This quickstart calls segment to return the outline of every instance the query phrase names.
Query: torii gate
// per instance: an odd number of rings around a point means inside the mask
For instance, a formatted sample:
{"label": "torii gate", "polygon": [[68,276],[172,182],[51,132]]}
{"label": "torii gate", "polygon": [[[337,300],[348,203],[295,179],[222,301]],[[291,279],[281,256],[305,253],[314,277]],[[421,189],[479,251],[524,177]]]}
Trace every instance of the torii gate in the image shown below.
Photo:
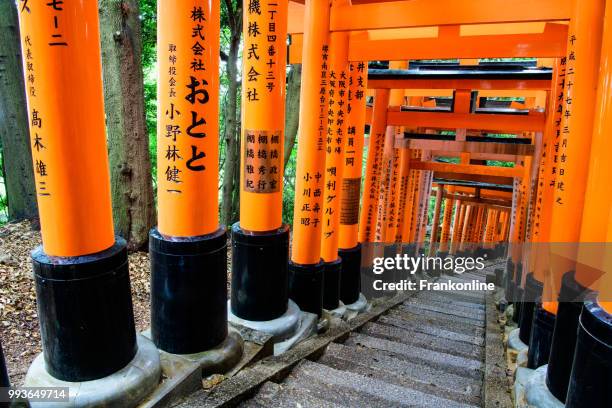
{"label": "torii gate", "polygon": [[[292,36],[289,58],[291,62],[299,62],[299,56],[319,51],[327,33],[348,32],[348,61],[388,60],[397,61],[424,58],[542,57],[560,59],[565,63],[573,57],[572,50],[578,32],[585,39],[588,25],[597,28],[602,18],[603,0],[587,7],[582,0],[569,0],[560,2],[517,2],[510,11],[497,1],[484,1],[462,2],[442,1],[435,5],[445,10],[444,14],[435,11],[430,2],[412,1],[350,3],[346,1],[333,2],[328,10],[326,2],[308,1],[303,5],[291,2],[289,32]],[[502,175],[515,178],[514,203],[511,219],[511,241],[519,242],[535,233],[531,228],[530,220],[537,219],[538,205],[536,191],[543,190],[542,182],[551,177],[538,173],[541,153],[511,170],[501,169]],[[382,126],[377,123],[384,119],[390,95],[387,88],[376,92],[371,133],[382,140],[387,124],[402,126],[411,123],[399,121],[398,117],[411,117],[426,121],[418,115],[399,111],[388,114],[394,119]],[[514,245],[508,267],[508,274],[517,293],[521,294],[523,282],[523,259],[529,253]],[[499,23],[526,24],[522,27],[526,32],[505,26],[499,33],[482,33],[488,29],[477,25],[486,24],[502,27]],[[302,242],[319,241],[319,232],[315,229],[312,233],[300,232],[294,244],[299,248]],[[598,49],[601,30],[595,30],[596,42],[583,45],[588,56],[583,59],[598,62],[598,58],[590,58],[590,51]],[[449,170],[446,164],[414,162],[413,166],[422,166],[424,170]],[[318,66],[303,70],[304,76],[316,83]],[[311,16],[317,14],[326,17],[329,10],[329,24],[317,25]],[[372,210],[377,204],[364,203],[365,218],[372,222]],[[543,115],[538,121],[537,131],[541,133],[546,129],[546,120]],[[563,380],[554,392],[558,398],[563,399]],[[550,239],[569,235],[553,229]],[[471,126],[465,117],[463,123],[454,123],[455,127]],[[551,359],[568,359],[569,352],[563,357],[557,352]],[[562,190],[556,203],[570,196]],[[551,99],[546,111],[553,112],[556,108]],[[303,103],[310,105],[309,95],[303,92]],[[582,197],[575,198],[578,210],[582,208]],[[555,343],[568,344],[563,338],[557,336]],[[311,40],[313,35],[319,39],[315,48]],[[561,204],[570,211],[576,211],[575,207]],[[296,222],[299,218],[300,208],[296,205]],[[556,378],[560,369],[548,374]],[[376,183],[366,184],[366,193],[370,194],[369,187]],[[556,212],[566,217],[570,214],[560,210]],[[315,120],[301,115],[301,121]],[[551,223],[561,228],[563,222]],[[576,181],[572,179],[573,188],[577,188]],[[507,125],[511,127],[514,120],[510,119]],[[596,81],[596,76],[591,75],[591,81]],[[379,143],[370,142],[379,149]],[[458,166],[471,166],[464,162]],[[534,145],[541,147],[541,140]],[[298,180],[304,175],[298,172]],[[562,275],[568,269],[560,269]],[[304,61],[305,69],[310,62]],[[565,379],[569,375],[559,374]],[[295,187],[302,189],[299,182]],[[317,287],[310,288],[316,293]],[[378,194],[373,194],[372,202]],[[547,89],[551,89],[549,80]]]}

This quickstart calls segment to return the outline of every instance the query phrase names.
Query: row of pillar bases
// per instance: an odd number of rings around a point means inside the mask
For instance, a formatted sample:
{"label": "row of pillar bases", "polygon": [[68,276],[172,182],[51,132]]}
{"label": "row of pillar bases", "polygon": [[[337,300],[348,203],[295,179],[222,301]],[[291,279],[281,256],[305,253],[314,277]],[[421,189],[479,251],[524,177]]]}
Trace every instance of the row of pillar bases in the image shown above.
{"label": "row of pillar bases", "polygon": [[612,316],[601,307],[597,292],[583,286],[576,280],[574,271],[567,272],[562,277],[556,314],[546,309],[542,304],[543,284],[531,273],[527,274],[521,287],[522,263],[515,264],[509,259],[506,266],[504,287],[508,303],[514,306],[512,319],[520,326],[510,334],[508,347],[518,350],[527,348],[526,368],[535,370],[525,387],[525,396],[530,406],[539,407],[559,406],[574,407],[599,407],[609,406],[611,401],[609,391],[612,384]]}
{"label": "row of pillar bases", "polygon": [[[257,234],[247,233],[237,223],[232,226],[232,281],[231,300],[227,300],[227,233],[225,227],[205,236],[184,238],[166,237],[154,228],[150,234],[151,284],[151,328],[144,336],[136,332],[132,306],[126,242],[118,236],[112,248],[91,255],[75,257],[54,257],[46,255],[41,246],[32,253],[43,348],[43,353],[34,360],[25,379],[25,386],[69,386],[79,393],[72,396],[75,406],[97,405],[132,406],[154,390],[161,376],[160,352],[200,361],[204,373],[225,372],[238,363],[242,354],[242,338],[228,329],[228,322],[270,334],[276,344],[285,341],[297,333],[304,322],[302,310],[313,316],[307,323],[314,327],[325,311],[344,307],[359,313],[368,306],[361,292],[361,246],[341,251],[339,261],[304,267],[289,263],[289,227],[285,225],[275,231]],[[8,384],[8,375],[1,379]]]}

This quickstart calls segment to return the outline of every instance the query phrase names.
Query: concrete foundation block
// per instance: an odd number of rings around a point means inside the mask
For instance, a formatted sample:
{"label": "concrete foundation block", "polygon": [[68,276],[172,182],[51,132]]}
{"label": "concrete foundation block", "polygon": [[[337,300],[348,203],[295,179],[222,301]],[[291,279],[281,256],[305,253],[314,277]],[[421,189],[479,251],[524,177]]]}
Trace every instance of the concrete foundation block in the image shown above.
{"label": "concrete foundation block", "polygon": [[347,307],[340,300],[339,305],[339,307],[335,309],[331,310],[328,311],[331,316],[334,317],[343,319],[344,317],[347,312]]}
{"label": "concrete foundation block", "polygon": [[345,314],[345,320],[349,321],[357,316],[358,314],[366,312],[371,309],[372,305],[371,305],[363,294],[360,294],[359,298],[355,303],[345,305],[347,310]]}
{"label": "concrete foundation block", "polygon": [[516,361],[517,368],[518,367],[526,368],[528,363],[528,350],[527,348],[525,349],[520,351],[517,356]]}
{"label": "concrete foundation block", "polygon": [[[26,376],[24,387],[69,387],[69,402],[30,402],[31,408],[51,408],[68,407],[73,408],[99,406],[118,408],[134,407],[148,395],[158,386],[161,375],[161,365],[159,352],[153,342],[141,335],[137,336],[138,351],[134,358],[122,369],[106,377],[97,380],[78,382],[69,382],[60,380],[53,377],[46,371],[43,354],[38,355],[30,367]],[[90,352],[95,353],[95,349]]]}
{"label": "concrete foundation block", "polygon": [[555,397],[549,390],[546,384],[546,374],[548,365],[544,365],[535,370],[527,382],[525,388],[525,397],[528,408],[563,408],[564,404]]}
{"label": "concrete foundation block", "polygon": [[274,355],[280,355],[301,341],[317,334],[317,328],[318,318],[316,314],[305,312],[301,312],[299,324],[298,328],[291,337],[283,341],[274,344]]}
{"label": "concrete foundation block", "polygon": [[275,319],[267,321],[252,321],[240,318],[232,313],[230,301],[228,301],[228,320],[233,326],[244,327],[271,335],[275,343],[281,342],[290,338],[294,335],[300,326],[301,311],[295,302],[289,300],[286,312],[281,316]]}
{"label": "concrete foundation block", "polygon": [[508,336],[508,349],[513,349],[511,350],[516,351],[517,354],[523,351],[527,351],[528,345],[522,342],[519,336],[520,332],[520,328],[516,328],[511,331]]}
{"label": "concrete foundation block", "polygon": [[243,340],[239,333],[235,330],[230,329],[226,338],[223,342],[213,349],[198,353],[181,355],[168,353],[160,350],[160,355],[162,367],[164,374],[169,377],[173,377],[183,372],[186,365],[195,364],[201,368],[203,377],[213,374],[221,374],[230,370],[240,361],[243,351]]}
{"label": "concrete foundation block", "polygon": [[534,370],[526,368],[520,367],[515,371],[515,379],[514,384],[512,389],[514,404],[514,408],[527,408],[527,403],[525,395],[525,387],[527,383],[533,374]]}

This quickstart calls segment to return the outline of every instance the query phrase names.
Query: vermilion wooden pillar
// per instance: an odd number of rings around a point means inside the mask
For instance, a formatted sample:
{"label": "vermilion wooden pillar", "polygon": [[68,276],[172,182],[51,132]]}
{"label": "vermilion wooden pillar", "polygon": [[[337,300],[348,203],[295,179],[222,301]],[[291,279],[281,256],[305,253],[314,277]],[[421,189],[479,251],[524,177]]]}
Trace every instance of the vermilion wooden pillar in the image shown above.
{"label": "vermilion wooden pillar", "polygon": [[[240,220],[232,226],[232,282],[231,287],[230,320],[266,331],[276,337],[279,332],[273,332],[272,325],[266,326],[252,322],[272,322],[297,308],[289,299],[288,286],[288,266],[289,226],[282,223],[283,160],[285,103],[286,49],[288,1],[256,2],[243,6],[242,103],[242,119],[240,151]],[[296,318],[287,326],[297,325],[297,316],[291,315]],[[321,47],[315,51],[321,56]]]}
{"label": "vermilion wooden pillar", "polygon": [[294,211],[292,248],[289,269],[289,288],[290,294],[302,310],[322,315],[322,280],[323,264],[321,260],[321,245],[325,180],[325,168],[327,129],[327,86],[330,79],[329,26],[330,0],[310,0],[306,2],[305,13],[302,64],[302,75],[296,171],[296,175]]}
{"label": "vermilion wooden pillar", "polygon": [[[149,372],[141,371],[131,379],[149,380],[132,390],[135,403],[151,390],[151,384],[156,384],[160,374],[159,356],[152,342],[135,334],[126,243],[124,239],[114,236],[105,127],[98,12],[97,2],[19,2],[19,19],[30,133],[43,245],[32,251],[32,258],[43,353],[35,359],[25,381],[25,386],[93,381],[112,376],[135,360],[150,366]],[[121,392],[82,392],[94,404],[100,403],[101,393],[106,395],[106,402],[117,404]]]}
{"label": "vermilion wooden pillar", "polygon": [[[438,252],[438,256],[445,257],[449,252],[451,240],[451,225],[455,200],[449,197],[445,198],[445,207],[443,215],[442,228],[440,238],[440,244]],[[453,194],[454,190],[453,186],[447,186],[447,194]]]}
{"label": "vermilion wooden pillar", "polygon": [[347,117],[348,98],[350,81],[348,61],[348,41],[350,36],[346,33],[339,32],[330,34],[330,49],[328,89],[328,107],[326,145],[326,153],[324,195],[322,220],[321,257],[324,261],[323,278],[323,309],[333,310],[339,307],[342,259],[338,257],[338,252],[341,202],[343,193],[341,185],[343,178],[345,147],[348,126]]}
{"label": "vermilion wooden pillar", "polygon": [[365,125],[367,77],[368,68],[366,62],[350,62],[349,67],[349,91],[347,100],[348,126],[344,153],[341,208],[340,207],[339,248],[338,253],[342,261],[342,273],[340,281],[340,301],[350,305],[358,301],[361,290],[361,246],[358,240],[359,218]]}
{"label": "vermilion wooden pillar", "polygon": [[612,359],[612,328],[610,324],[612,317],[612,238],[612,196],[606,188],[612,169],[612,161],[609,156],[610,150],[609,136],[612,129],[612,90],[610,86],[612,79],[612,15],[608,1],[605,16],[594,127],[592,138],[580,236],[580,241],[583,245],[578,254],[577,275],[596,280],[599,293],[596,299],[587,299],[582,309],[578,325],[576,345],[566,401],[566,407],[573,408],[588,406],[605,406],[609,400],[610,391],[609,382]]}
{"label": "vermilion wooden pillar", "polygon": [[[228,333],[227,318],[227,230],[219,224],[218,197],[218,142],[219,90],[220,6],[219,2],[204,3],[194,0],[159,0],[158,5],[158,57],[159,65],[158,92],[158,141],[157,145],[158,181],[158,227],[151,230],[149,244],[151,263],[151,336],[158,348],[170,353],[189,354],[211,349],[224,341]],[[192,312],[199,308],[209,311],[201,315]]]}
{"label": "vermilion wooden pillar", "polygon": [[[567,50],[568,54],[565,79],[562,130],[560,141],[560,153],[563,158],[559,165],[556,183],[550,238],[551,242],[579,242],[584,206],[595,111],[591,106],[596,97],[601,49],[605,1],[601,0],[590,1],[574,0],[572,9]],[[579,304],[575,302],[561,302],[558,306],[546,380],[549,390],[560,401],[565,402],[575,346],[575,338],[580,310]],[[554,279],[561,279],[559,291],[561,298],[568,296],[572,299],[583,294],[593,282],[591,276],[567,261],[567,254],[557,254],[554,247],[551,262],[551,269]]]}

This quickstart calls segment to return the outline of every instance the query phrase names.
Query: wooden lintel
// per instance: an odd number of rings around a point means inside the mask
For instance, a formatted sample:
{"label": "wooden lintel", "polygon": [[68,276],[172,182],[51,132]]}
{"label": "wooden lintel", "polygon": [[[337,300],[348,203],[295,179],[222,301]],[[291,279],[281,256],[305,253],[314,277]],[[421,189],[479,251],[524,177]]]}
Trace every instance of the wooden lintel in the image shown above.
{"label": "wooden lintel", "polygon": [[455,173],[439,172],[435,172],[433,176],[437,179],[450,180],[465,181],[474,182],[495,184],[500,185],[505,185],[512,186],[513,184],[514,178],[510,177],[506,177],[486,175],[472,174]]}
{"label": "wooden lintel", "polygon": [[512,200],[496,199],[469,196],[458,194],[453,194],[445,193],[442,197],[456,200],[460,200],[463,202],[467,202],[471,203],[484,205],[488,206],[511,207],[512,205]]}
{"label": "wooden lintel", "polygon": [[[515,162],[521,159],[521,157],[516,155],[501,154],[491,153],[470,153],[470,159],[477,160],[489,160],[496,161]],[[432,150],[431,153],[433,158],[438,158],[443,157],[452,158],[456,157],[461,158],[462,152],[453,152],[438,150]]]}
{"label": "wooden lintel", "polygon": [[425,161],[415,159],[410,161],[410,168],[416,170],[425,170],[446,173],[453,173],[469,174],[487,176],[493,176],[515,178],[522,178],[525,172],[523,166],[506,167],[496,166],[491,166],[468,164],[461,164],[437,162]]}
{"label": "wooden lintel", "polygon": [[413,128],[454,129],[461,128],[495,131],[514,132],[522,132],[526,131],[543,132],[546,124],[546,115],[541,112],[532,111],[527,115],[489,114],[460,113],[450,112],[435,112],[405,111],[399,112],[389,111],[387,114],[387,126],[407,126]]}
{"label": "wooden lintel", "polygon": [[[442,140],[414,139],[398,139],[396,142],[396,147],[405,147],[413,149],[422,149],[435,151],[440,155],[444,155],[445,152],[452,153],[459,153],[464,152],[497,155],[524,156],[533,156],[536,146],[528,144],[501,143],[489,142],[452,141]],[[472,158],[477,159],[473,154]],[[491,159],[494,160],[501,160],[499,159]]]}

